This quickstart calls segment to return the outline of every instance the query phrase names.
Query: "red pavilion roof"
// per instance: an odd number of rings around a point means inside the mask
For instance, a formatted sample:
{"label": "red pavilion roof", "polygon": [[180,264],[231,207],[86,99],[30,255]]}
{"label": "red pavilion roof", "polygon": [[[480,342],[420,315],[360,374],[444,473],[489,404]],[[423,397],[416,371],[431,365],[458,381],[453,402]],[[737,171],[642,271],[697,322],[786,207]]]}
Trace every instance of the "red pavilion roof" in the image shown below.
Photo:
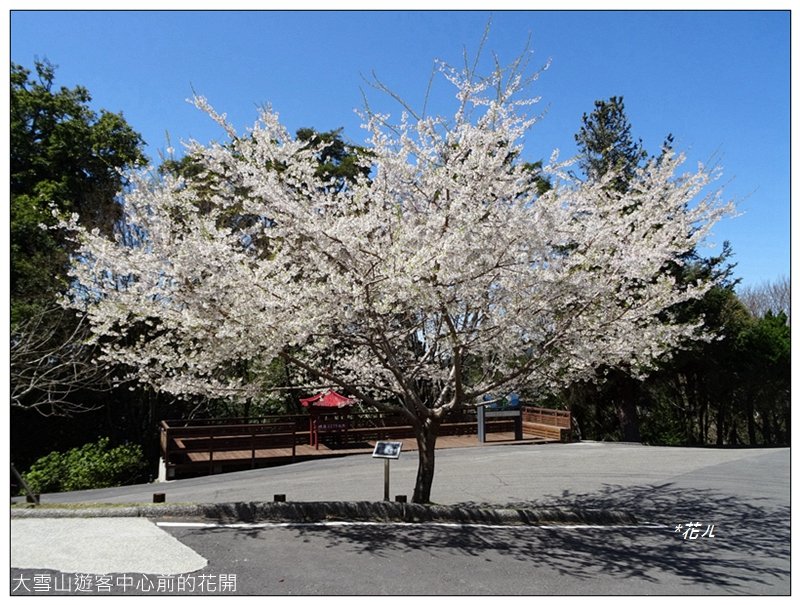
{"label": "red pavilion roof", "polygon": [[334,391],[331,390],[305,399],[300,399],[301,404],[305,407],[320,407],[339,408],[351,406],[355,403],[355,400],[344,396]]}

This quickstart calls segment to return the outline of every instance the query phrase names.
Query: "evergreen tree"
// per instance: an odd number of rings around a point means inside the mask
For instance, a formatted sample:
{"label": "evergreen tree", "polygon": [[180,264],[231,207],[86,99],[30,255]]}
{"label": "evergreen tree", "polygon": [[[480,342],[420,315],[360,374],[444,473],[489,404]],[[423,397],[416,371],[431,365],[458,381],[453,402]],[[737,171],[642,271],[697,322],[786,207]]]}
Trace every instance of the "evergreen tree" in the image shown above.
{"label": "evergreen tree", "polygon": [[631,136],[631,126],[625,113],[623,98],[614,96],[607,100],[595,100],[595,110],[590,114],[584,114],[582,118],[583,125],[575,137],[579,151],[579,165],[589,180],[599,180],[611,171],[618,172],[613,181],[613,188],[621,192],[626,191],[635,171],[647,156],[640,138],[637,142]]}
{"label": "evergreen tree", "polygon": [[70,400],[76,391],[97,386],[106,379],[106,373],[92,363],[92,350],[83,344],[87,336],[79,315],[57,306],[57,297],[68,289],[68,272],[71,249],[62,232],[45,228],[56,223],[53,212],[76,214],[92,228],[106,234],[113,232],[122,213],[116,197],[125,184],[120,171],[143,164],[142,139],[127,123],[121,115],[102,110],[99,114],[90,108],[91,95],[84,87],[55,87],[55,66],[46,61],[36,61],[35,76],[18,64],[11,64],[10,168],[11,328],[11,401],[13,406],[34,409],[46,414],[59,413],[67,409],[77,411],[91,407],[80,401]]}
{"label": "evergreen tree", "polygon": [[54,224],[51,206],[62,212],[77,212],[82,220],[105,233],[110,233],[121,212],[114,198],[125,184],[119,170],[143,164],[142,139],[127,123],[122,115],[103,110],[98,114],[90,108],[91,95],[83,86],[55,88],[55,66],[46,61],[36,61],[34,78],[29,70],[17,64],[11,64],[10,174],[11,210],[11,303],[12,323],[27,320],[52,306],[57,294],[66,290],[69,249],[61,234],[40,227]]}
{"label": "evergreen tree", "polygon": [[[602,180],[609,173],[615,173],[611,181],[611,190],[622,195],[628,191],[629,185],[641,163],[648,158],[640,139],[635,141],[631,134],[631,126],[625,112],[623,98],[614,96],[607,100],[596,100],[594,112],[582,116],[583,124],[575,137],[579,152],[579,165],[589,182]],[[640,382],[628,375],[625,368],[600,368],[598,372],[599,382],[595,384],[572,385],[569,396],[574,411],[579,418],[583,415],[585,424],[590,416],[594,431],[599,431],[602,437],[609,435],[627,441],[637,442],[641,440],[636,401],[640,399]],[[615,411],[613,421],[601,407],[610,405]],[[619,427],[618,433],[614,425]]]}

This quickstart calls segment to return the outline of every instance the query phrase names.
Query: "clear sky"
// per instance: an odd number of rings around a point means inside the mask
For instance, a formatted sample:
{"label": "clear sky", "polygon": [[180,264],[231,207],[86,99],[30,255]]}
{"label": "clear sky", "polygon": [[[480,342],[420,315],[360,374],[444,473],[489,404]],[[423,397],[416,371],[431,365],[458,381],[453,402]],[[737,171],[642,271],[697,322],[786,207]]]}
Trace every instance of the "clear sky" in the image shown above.
{"label": "clear sky", "polygon": [[[95,107],[123,113],[130,125],[143,135],[154,162],[167,147],[167,132],[174,148],[191,137],[205,143],[223,137],[218,127],[186,101],[194,91],[205,96],[242,131],[256,119],[258,105],[271,104],[290,131],[305,126],[326,130],[342,127],[346,139],[360,143],[365,135],[355,110],[363,106],[362,90],[373,105],[395,112],[399,110],[364,81],[372,73],[415,105],[422,103],[435,58],[461,65],[463,49],[475,50],[490,17],[492,26],[487,48],[507,63],[517,57],[530,37],[534,67],[553,61],[531,91],[543,98],[538,106],[545,115],[526,138],[527,160],[546,159],[558,147],[562,160],[576,153],[574,136],[595,100],[622,95],[634,135],[655,153],[668,133],[674,134],[676,149],[686,152],[690,163],[720,163],[726,197],[736,200],[741,215],[715,228],[713,242],[731,241],[737,275],[748,286],[790,275],[790,15],[789,11],[563,11],[435,11],[431,12],[299,11],[214,11],[133,11],[12,11],[10,15],[10,59],[31,69],[37,56],[57,64],[56,85],[88,87]],[[433,108],[444,107],[451,90],[439,80],[431,97]]]}

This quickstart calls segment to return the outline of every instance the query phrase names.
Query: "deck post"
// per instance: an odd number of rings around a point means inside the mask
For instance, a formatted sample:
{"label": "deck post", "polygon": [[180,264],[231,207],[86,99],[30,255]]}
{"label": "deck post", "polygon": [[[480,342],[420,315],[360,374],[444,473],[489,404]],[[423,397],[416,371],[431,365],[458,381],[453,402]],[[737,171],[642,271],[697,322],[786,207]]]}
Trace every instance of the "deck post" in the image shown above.
{"label": "deck post", "polygon": [[159,460],[159,467],[158,478],[157,482],[160,483],[168,481],[174,478],[174,469],[170,468],[162,456]]}
{"label": "deck post", "polygon": [[251,427],[251,468],[255,468],[256,447],[255,444],[256,440],[255,439],[255,429]]}
{"label": "deck post", "polygon": [[170,444],[171,438],[170,433],[170,429],[166,421],[162,421],[160,429],[160,438],[161,442],[162,458],[166,463],[170,463]]}

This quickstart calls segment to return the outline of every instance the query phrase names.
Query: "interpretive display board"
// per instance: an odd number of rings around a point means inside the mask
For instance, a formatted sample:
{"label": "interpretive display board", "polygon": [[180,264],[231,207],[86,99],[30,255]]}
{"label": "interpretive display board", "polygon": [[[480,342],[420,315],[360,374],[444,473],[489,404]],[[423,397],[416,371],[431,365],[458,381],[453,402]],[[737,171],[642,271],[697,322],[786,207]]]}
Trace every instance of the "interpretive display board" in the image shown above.
{"label": "interpretive display board", "polygon": [[402,447],[402,442],[378,441],[375,446],[372,456],[374,458],[399,459]]}

